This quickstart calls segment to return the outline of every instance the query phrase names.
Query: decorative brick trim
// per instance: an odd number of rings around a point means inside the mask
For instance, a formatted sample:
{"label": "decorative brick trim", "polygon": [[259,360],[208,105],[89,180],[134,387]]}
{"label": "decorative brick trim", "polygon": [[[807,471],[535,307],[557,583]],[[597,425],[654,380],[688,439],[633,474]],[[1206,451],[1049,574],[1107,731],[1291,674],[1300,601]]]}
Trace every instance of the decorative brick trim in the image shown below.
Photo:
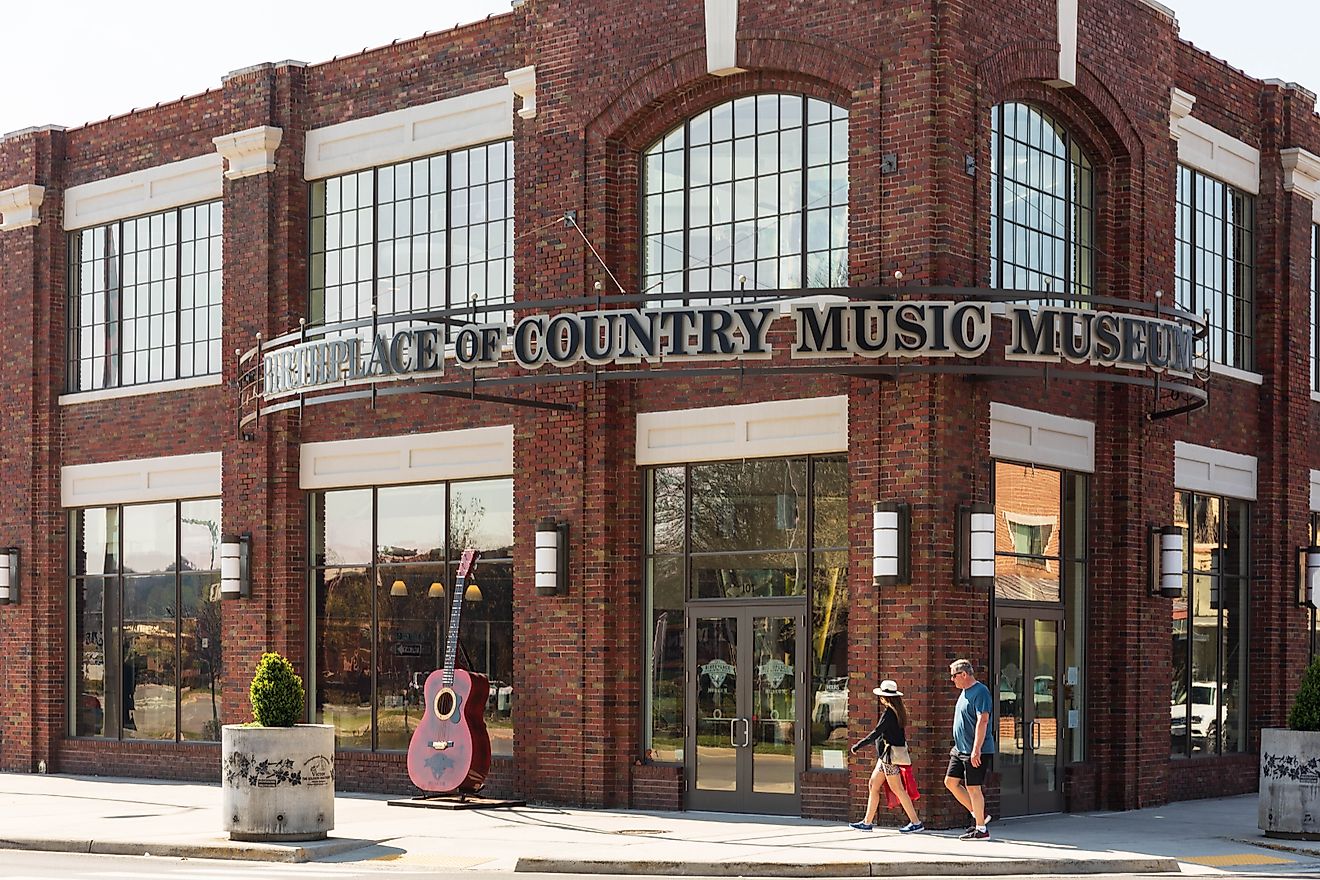
{"label": "decorative brick trim", "polygon": [[223,177],[232,180],[275,171],[275,152],[282,140],[282,129],[270,126],[259,126],[230,134],[212,138],[217,150],[229,165]]}
{"label": "decorative brick trim", "polygon": [[0,192],[0,231],[5,231],[38,226],[40,222],[39,210],[44,198],[44,186],[26,184]]}

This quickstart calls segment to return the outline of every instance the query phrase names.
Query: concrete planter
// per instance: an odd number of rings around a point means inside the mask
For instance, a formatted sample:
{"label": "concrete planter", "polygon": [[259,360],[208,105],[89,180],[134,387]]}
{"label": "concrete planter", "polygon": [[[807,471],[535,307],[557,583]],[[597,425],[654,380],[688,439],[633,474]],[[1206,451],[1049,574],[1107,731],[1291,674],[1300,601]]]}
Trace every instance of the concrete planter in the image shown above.
{"label": "concrete planter", "polygon": [[334,826],[334,726],[302,724],[287,728],[225,725],[222,732],[223,827],[233,841],[287,841],[323,839]]}
{"label": "concrete planter", "polygon": [[1320,840],[1320,732],[1279,729],[1263,729],[1261,741],[1258,826],[1267,836],[1296,839]]}

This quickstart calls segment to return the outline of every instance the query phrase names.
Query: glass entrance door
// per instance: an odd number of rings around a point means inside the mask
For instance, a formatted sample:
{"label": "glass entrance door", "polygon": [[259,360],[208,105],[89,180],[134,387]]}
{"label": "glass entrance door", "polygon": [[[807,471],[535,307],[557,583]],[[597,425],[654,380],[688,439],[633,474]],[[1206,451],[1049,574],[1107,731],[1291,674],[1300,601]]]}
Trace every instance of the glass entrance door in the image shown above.
{"label": "glass entrance door", "polygon": [[996,768],[1001,772],[1001,809],[1006,816],[1062,811],[1062,692],[1059,672],[1062,667],[1062,612],[1057,610],[1029,610],[1002,608],[997,615],[997,747]]}
{"label": "glass entrance door", "polygon": [[687,809],[796,815],[801,811],[798,778],[806,754],[805,713],[802,698],[806,656],[805,606],[799,601],[788,603],[703,603],[689,608],[687,624],[689,713],[686,734]]}

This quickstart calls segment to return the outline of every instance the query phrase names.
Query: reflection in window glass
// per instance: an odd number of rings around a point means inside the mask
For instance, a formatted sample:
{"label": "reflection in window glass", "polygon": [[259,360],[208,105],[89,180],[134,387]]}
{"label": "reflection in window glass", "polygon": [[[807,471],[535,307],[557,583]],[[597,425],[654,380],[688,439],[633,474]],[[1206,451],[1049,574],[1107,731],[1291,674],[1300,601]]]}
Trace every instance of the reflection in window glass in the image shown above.
{"label": "reflection in window glass", "polygon": [[[223,676],[218,559],[220,500],[210,499],[70,511],[70,585],[73,609],[72,731],[74,735],[147,740],[219,740]],[[122,573],[115,560],[125,559]]]}
{"label": "reflection in window glass", "polygon": [[803,95],[765,94],[738,98],[696,115],[658,141],[642,155],[643,290],[676,295],[664,303],[677,303],[687,293],[842,287],[848,285],[848,114],[843,108]]}
{"label": "reflection in window glass", "polygon": [[1210,318],[1209,357],[1216,363],[1249,370],[1254,366],[1254,197],[1186,166],[1179,166],[1177,181],[1175,300],[1179,308]]}
{"label": "reflection in window glass", "polygon": [[991,285],[998,288],[1060,294],[1046,303],[1068,305],[1070,296],[1094,294],[1094,204],[1092,165],[1068,132],[1043,112],[1025,103],[1011,102],[996,106],[992,111]]}
{"label": "reflection in window glass", "polygon": [[[1063,748],[1069,762],[1083,761],[1085,754],[1085,666],[1088,481],[1086,475],[1037,466],[998,461],[994,465],[994,489],[996,520],[995,601],[1062,603],[1067,622],[1064,628],[1060,723],[1065,723]],[[1001,646],[1001,665],[1014,648]],[[1000,725],[1012,723],[1011,717],[1000,717]]]}
{"label": "reflection in window glass", "polygon": [[1184,596],[1173,601],[1172,614],[1171,754],[1179,756],[1240,752],[1246,749],[1245,667],[1247,650],[1248,560],[1250,506],[1247,502],[1189,492],[1176,492],[1174,505],[1175,523],[1184,533]]}
{"label": "reflection in window glass", "polygon": [[218,200],[109,224],[69,234],[68,332],[68,390],[87,391],[220,373],[222,277],[222,206]]}
{"label": "reflection in window glass", "polygon": [[807,459],[769,459],[660,468],[648,471],[644,614],[648,635],[644,648],[648,717],[643,746],[651,760],[682,763],[686,714],[684,636],[686,599],[788,596],[808,596],[813,624],[810,644],[813,700],[810,711],[812,767],[842,767],[847,743],[848,697],[847,460],[822,457]]}
{"label": "reflection in window glass", "polygon": [[[457,558],[466,546],[482,552],[466,583],[460,613],[455,666],[488,676],[491,690],[485,716],[494,755],[512,755],[514,682],[513,678],[512,479],[357,489],[317,493],[312,496],[312,558],[320,563],[311,573],[316,632],[315,716],[321,723],[334,724],[339,748],[406,750],[425,706],[425,685],[429,674],[451,662],[445,654],[452,618]],[[332,563],[360,553],[352,567]],[[373,533],[378,551],[371,552]]]}

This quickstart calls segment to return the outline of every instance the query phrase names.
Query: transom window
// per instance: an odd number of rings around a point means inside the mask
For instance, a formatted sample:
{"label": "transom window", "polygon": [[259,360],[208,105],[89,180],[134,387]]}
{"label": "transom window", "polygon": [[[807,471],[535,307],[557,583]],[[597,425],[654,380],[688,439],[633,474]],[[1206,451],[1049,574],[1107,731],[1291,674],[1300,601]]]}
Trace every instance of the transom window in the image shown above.
{"label": "transom window", "polygon": [[1210,328],[1210,359],[1216,363],[1247,370],[1253,368],[1254,286],[1254,201],[1253,197],[1187,166],[1178,166],[1175,277],[1177,306],[1190,312],[1208,315]]}
{"label": "transom window", "polygon": [[1246,750],[1246,682],[1250,504],[1242,500],[1178,491],[1174,500],[1175,525],[1184,533],[1184,595],[1172,603],[1171,742],[1174,757],[1239,752]]}
{"label": "transom window", "polygon": [[222,204],[218,200],[81,230],[70,234],[67,362],[67,390],[74,392],[112,388],[217,374],[221,372],[222,288]]}
{"label": "transom window", "polygon": [[381,319],[475,305],[478,322],[508,322],[513,270],[513,142],[501,141],[320,180],[311,184],[310,271],[310,324],[333,324],[371,318],[373,308]]}
{"label": "transom window", "polygon": [[645,151],[643,159],[643,258],[642,285],[644,292],[674,294],[677,303],[688,293],[842,287],[848,284],[848,115],[845,109],[821,100],[793,94],[765,94],[734,99],[695,116]]}
{"label": "transom window", "polygon": [[992,109],[991,287],[1059,294],[1050,304],[1068,305],[1072,296],[1094,294],[1094,197],[1092,165],[1066,130],[1042,111],[1026,103],[1008,102]]}

